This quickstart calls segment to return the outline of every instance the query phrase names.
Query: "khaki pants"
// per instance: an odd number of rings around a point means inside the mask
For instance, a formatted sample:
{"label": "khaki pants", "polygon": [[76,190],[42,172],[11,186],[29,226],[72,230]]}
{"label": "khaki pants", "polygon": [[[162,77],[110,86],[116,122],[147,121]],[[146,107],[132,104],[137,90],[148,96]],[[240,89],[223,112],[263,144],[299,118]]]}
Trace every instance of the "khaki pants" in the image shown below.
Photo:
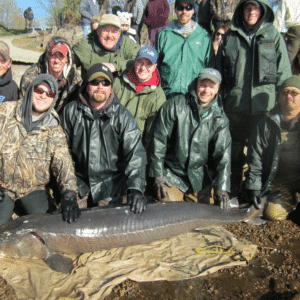
{"label": "khaki pants", "polygon": [[298,199],[295,192],[290,191],[283,187],[273,186],[270,192],[267,193],[267,203],[263,213],[263,216],[266,220],[275,221],[285,220],[289,214],[293,211],[298,202]]}
{"label": "khaki pants", "polygon": [[200,191],[195,193],[190,191],[188,191],[185,193],[183,192],[174,185],[171,187],[164,186],[167,194],[167,197],[164,198],[160,197],[157,198],[161,201],[168,201],[172,202],[175,201],[180,202],[184,201],[191,202],[195,202],[209,204],[214,204],[213,195],[213,189],[209,186]]}

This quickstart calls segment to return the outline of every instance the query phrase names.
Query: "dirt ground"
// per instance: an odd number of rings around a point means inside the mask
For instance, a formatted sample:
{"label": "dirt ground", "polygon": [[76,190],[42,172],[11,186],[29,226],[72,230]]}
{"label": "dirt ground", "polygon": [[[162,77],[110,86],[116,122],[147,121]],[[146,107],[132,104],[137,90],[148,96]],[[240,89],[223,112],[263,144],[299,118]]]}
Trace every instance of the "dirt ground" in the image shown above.
{"label": "dirt ground", "polygon": [[[238,237],[246,239],[258,245],[258,251],[256,256],[244,267],[236,267],[228,269],[223,269],[209,276],[181,281],[171,282],[164,281],[154,282],[139,283],[128,280],[115,287],[110,295],[105,298],[105,300],[115,300],[138,299],[157,300],[162,299],[166,300],[187,299],[211,299],[215,300],[222,299],[258,299],[263,300],[300,299],[300,228],[296,223],[291,220],[277,222],[269,222],[264,225],[257,226],[241,223],[225,226],[226,229],[233,233]],[[17,299],[12,288],[0,276],[0,300],[10,300]]]}

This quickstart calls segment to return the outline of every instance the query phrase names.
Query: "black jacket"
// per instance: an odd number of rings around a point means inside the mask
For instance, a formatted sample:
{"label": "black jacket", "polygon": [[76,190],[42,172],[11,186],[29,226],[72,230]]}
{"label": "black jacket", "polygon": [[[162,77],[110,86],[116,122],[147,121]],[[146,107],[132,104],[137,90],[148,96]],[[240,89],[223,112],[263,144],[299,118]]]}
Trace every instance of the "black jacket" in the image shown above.
{"label": "black jacket", "polygon": [[11,69],[9,69],[0,80],[0,103],[2,103],[8,101],[14,101],[18,100],[18,86],[16,83],[12,78],[12,73]]}
{"label": "black jacket", "polygon": [[93,114],[89,107],[79,100],[69,103],[65,108],[61,116],[62,126],[65,131],[72,156],[75,163],[75,169],[77,178],[80,197],[84,197],[90,190],[94,204],[99,201],[108,197],[112,198],[123,195],[126,189],[134,189],[143,192],[145,183],[146,153],[142,143],[141,133],[134,118],[125,107],[120,104],[116,96],[115,96],[111,105],[105,109]]}

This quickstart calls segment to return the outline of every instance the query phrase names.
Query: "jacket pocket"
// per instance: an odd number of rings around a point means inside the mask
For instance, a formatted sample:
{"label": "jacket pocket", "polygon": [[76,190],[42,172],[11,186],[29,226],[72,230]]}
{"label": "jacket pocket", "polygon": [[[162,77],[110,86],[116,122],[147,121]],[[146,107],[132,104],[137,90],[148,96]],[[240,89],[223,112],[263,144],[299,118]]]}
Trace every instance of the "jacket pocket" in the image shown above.
{"label": "jacket pocket", "polygon": [[275,84],[277,82],[276,77],[276,54],[274,41],[266,40],[262,41],[258,41],[258,57],[259,83],[265,84],[269,84],[271,83]]}

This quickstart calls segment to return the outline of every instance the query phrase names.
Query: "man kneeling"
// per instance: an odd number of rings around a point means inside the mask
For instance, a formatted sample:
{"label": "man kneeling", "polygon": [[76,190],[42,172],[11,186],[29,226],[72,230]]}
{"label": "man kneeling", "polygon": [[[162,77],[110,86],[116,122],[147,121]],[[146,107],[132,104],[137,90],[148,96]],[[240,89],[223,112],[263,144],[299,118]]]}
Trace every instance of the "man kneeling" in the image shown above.
{"label": "man kneeling", "polygon": [[224,210],[229,208],[230,175],[231,139],[229,131],[229,122],[223,110],[218,92],[221,81],[221,74],[216,69],[204,69],[199,76],[196,90],[184,95],[177,96],[166,102],[160,109],[153,123],[153,135],[150,146],[149,159],[149,176],[155,179],[159,199],[165,201],[192,201],[210,203],[211,189],[213,183],[215,191],[215,202]]}
{"label": "man kneeling", "polygon": [[300,191],[300,141],[299,137],[300,131],[300,76],[293,75],[282,83],[278,93],[279,97],[278,105],[268,113],[260,121],[251,136],[248,149],[247,162],[249,169],[246,178],[246,187],[249,201],[259,208],[262,195],[267,197],[267,203],[263,213],[264,218],[268,220],[284,220],[288,215],[294,209],[298,202],[296,193]]}
{"label": "man kneeling", "polygon": [[62,206],[63,218],[69,222],[76,221],[81,214],[77,204],[77,192],[76,179],[64,132],[59,124],[59,117],[53,108],[57,98],[57,84],[53,76],[48,74],[40,74],[29,86],[22,100],[14,102],[6,102],[0,105],[0,138],[1,142],[0,151],[1,160],[0,167],[0,224],[5,223],[11,219],[14,208],[14,201],[20,200],[27,214],[46,213],[49,209],[49,198],[46,191],[46,187],[50,180],[51,173],[56,177],[62,197]]}

